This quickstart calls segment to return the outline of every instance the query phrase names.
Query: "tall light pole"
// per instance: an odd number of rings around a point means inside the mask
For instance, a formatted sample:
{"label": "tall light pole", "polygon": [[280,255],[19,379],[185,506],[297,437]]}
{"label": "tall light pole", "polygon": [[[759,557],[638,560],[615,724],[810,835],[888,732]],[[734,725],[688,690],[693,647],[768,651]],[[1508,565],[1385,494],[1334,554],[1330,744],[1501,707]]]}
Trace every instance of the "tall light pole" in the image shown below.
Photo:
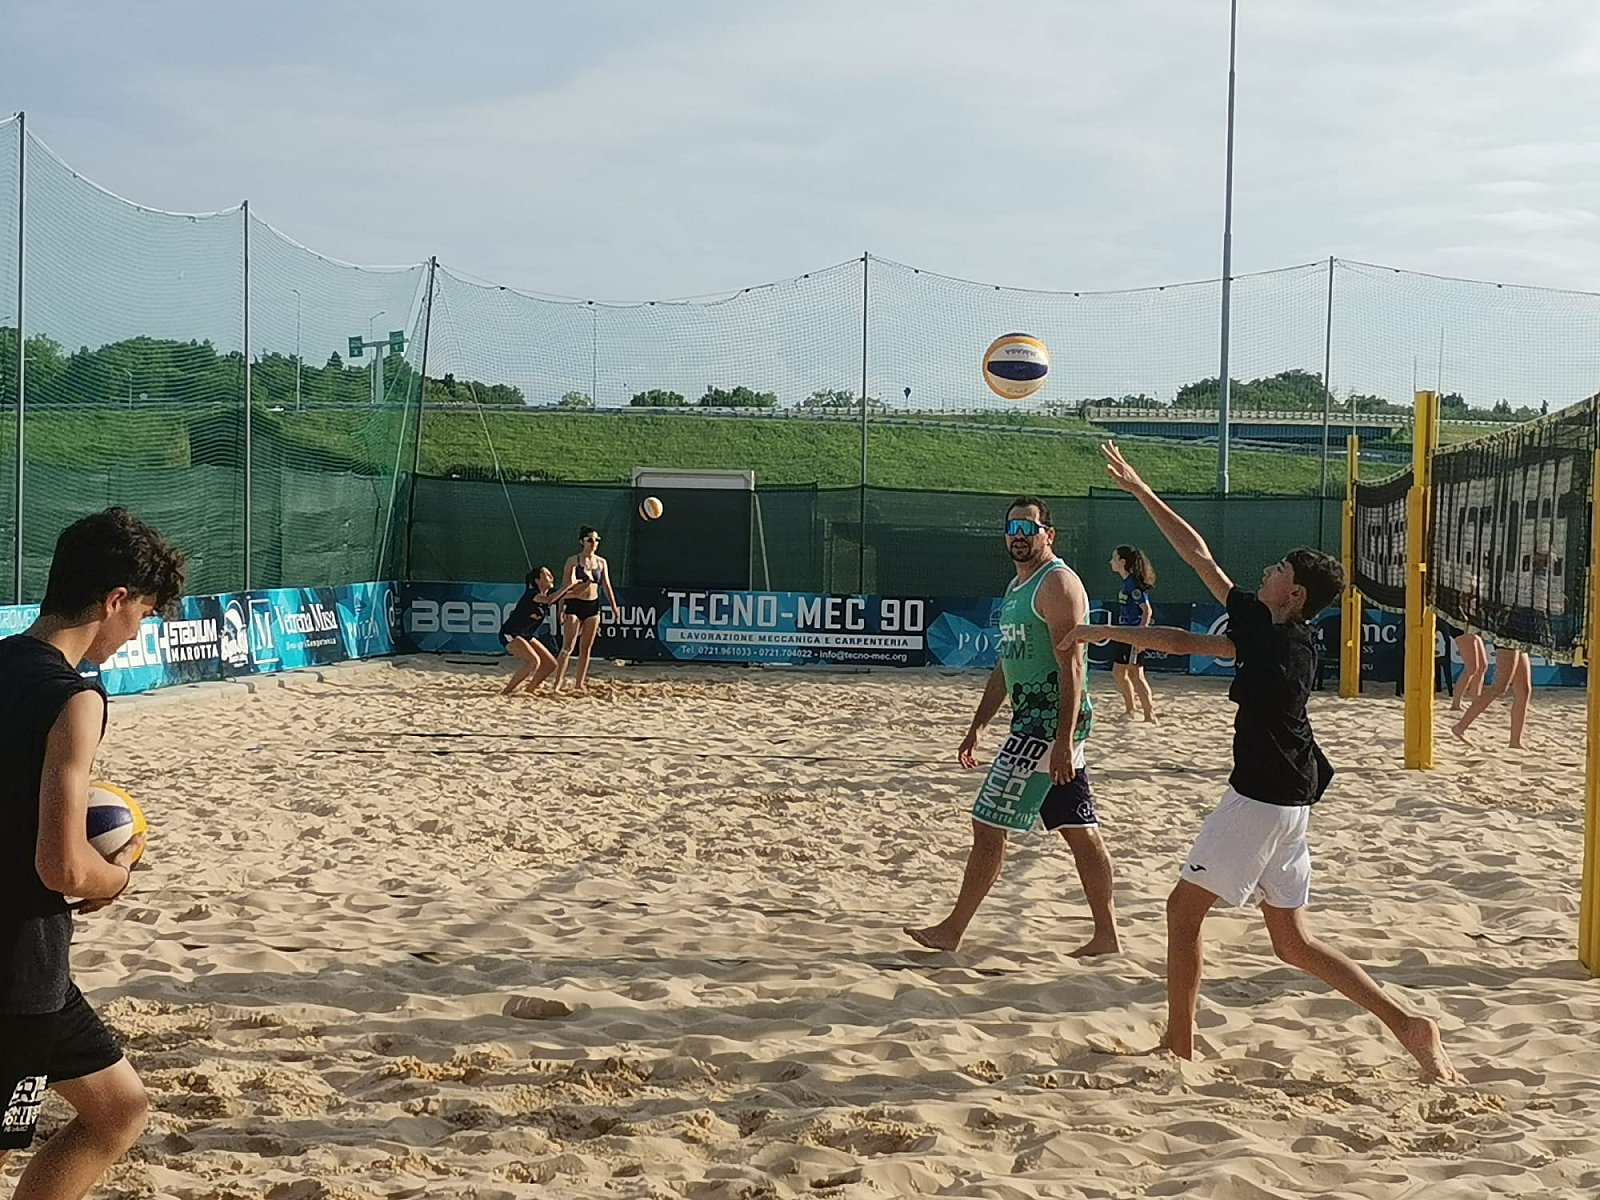
{"label": "tall light pole", "polygon": [[301,409],[301,368],[302,364],[301,345],[301,306],[302,298],[299,289],[290,288],[296,297],[296,329],[295,352],[296,363],[295,386],[295,408],[298,413]]}
{"label": "tall light pole", "polygon": [[[382,386],[382,361],[383,355],[381,346],[373,345],[374,351],[372,394],[372,404],[377,405],[381,402]],[[369,317],[369,327],[368,342],[370,346],[374,343],[373,324],[377,317],[386,315],[386,310],[381,310]]]}
{"label": "tall light pole", "polygon": [[1229,491],[1230,345],[1232,228],[1236,43],[1238,0],[1230,0],[1230,21],[1226,148],[1224,232],[1223,238],[1218,438],[1219,442],[1217,485],[1219,494],[1226,495]]}

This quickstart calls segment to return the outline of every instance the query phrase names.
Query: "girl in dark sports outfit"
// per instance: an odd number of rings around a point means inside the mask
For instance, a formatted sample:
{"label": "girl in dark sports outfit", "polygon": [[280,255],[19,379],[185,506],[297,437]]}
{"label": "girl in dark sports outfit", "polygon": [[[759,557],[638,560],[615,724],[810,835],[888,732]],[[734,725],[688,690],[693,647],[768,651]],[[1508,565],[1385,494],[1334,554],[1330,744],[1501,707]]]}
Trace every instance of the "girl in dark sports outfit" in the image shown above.
{"label": "girl in dark sports outfit", "polygon": [[[1130,545],[1118,545],[1111,556],[1110,565],[1121,580],[1115,624],[1127,626],[1149,626],[1154,617],[1150,595],[1155,582],[1155,569],[1141,550]],[[1145,722],[1154,722],[1153,697],[1138,651],[1124,643],[1116,642],[1113,646],[1113,677],[1124,704],[1125,715],[1132,716],[1137,698]]]}
{"label": "girl in dark sports outfit", "polygon": [[557,668],[557,659],[536,637],[546,620],[550,608],[573,588],[554,590],[554,575],[547,567],[541,567],[528,573],[525,579],[526,590],[502,625],[498,635],[510,654],[519,659],[521,664],[503,689],[502,695],[511,695],[526,681],[525,692],[532,694]]}

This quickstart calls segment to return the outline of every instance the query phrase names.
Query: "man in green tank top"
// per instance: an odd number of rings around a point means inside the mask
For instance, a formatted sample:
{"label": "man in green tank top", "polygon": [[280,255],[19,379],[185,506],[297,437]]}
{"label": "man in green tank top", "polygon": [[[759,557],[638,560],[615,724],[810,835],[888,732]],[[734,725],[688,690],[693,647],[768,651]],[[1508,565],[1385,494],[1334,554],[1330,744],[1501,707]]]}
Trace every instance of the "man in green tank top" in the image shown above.
{"label": "man in green tank top", "polygon": [[1007,512],[1005,539],[1016,573],[1001,604],[999,657],[957,757],[964,768],[974,768],[977,737],[1008,697],[1013,708],[1009,732],[981,786],[972,810],[974,840],[954,910],[938,925],[904,930],[918,943],[932,949],[955,951],[982,901],[999,876],[1010,831],[1026,831],[1041,823],[1046,830],[1060,830],[1073,854],[1094,923],[1093,936],[1074,956],[1110,954],[1121,949],[1115,923],[1110,859],[1101,838],[1083,750],[1093,719],[1086,683],[1086,649],[1080,645],[1058,651],[1057,644],[1089,615],[1087,596],[1079,577],[1053,552],[1054,532],[1047,503],[1032,496],[1017,498]]}

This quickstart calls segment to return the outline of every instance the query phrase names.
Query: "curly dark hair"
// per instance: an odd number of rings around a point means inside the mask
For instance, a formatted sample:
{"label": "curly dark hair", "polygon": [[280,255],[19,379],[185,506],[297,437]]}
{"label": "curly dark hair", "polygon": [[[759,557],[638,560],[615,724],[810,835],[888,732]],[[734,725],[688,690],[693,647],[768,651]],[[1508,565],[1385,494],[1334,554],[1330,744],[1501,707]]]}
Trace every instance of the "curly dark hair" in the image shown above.
{"label": "curly dark hair", "polygon": [[79,519],[62,532],[57,541],[41,606],[41,615],[80,618],[115,589],[124,588],[135,597],[149,597],[157,613],[169,615],[185,584],[185,558],[181,551],[169,545],[159,532],[123,507],[116,506]]}
{"label": "curly dark hair", "polygon": [[1345,587],[1345,575],[1341,561],[1325,553],[1306,547],[1302,547],[1289,551],[1283,561],[1291,568],[1295,582],[1305,589],[1306,595],[1301,616],[1309,621],[1336,599]]}
{"label": "curly dark hair", "polygon": [[1129,573],[1145,590],[1153,587],[1156,581],[1156,573],[1153,565],[1140,549],[1124,544],[1115,547],[1115,553]]}

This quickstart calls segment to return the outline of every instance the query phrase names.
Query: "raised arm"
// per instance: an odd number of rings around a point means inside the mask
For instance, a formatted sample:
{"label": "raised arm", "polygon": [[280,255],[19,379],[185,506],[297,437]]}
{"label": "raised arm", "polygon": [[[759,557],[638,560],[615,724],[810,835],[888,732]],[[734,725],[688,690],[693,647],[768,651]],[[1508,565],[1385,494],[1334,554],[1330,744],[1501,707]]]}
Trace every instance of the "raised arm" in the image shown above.
{"label": "raised arm", "polygon": [[1138,500],[1173,548],[1219,602],[1226,603],[1233,584],[1214,559],[1207,544],[1198,532],[1164,502],[1125,460],[1114,443],[1105,443],[1101,448],[1107,460],[1107,472],[1115,484]]}

